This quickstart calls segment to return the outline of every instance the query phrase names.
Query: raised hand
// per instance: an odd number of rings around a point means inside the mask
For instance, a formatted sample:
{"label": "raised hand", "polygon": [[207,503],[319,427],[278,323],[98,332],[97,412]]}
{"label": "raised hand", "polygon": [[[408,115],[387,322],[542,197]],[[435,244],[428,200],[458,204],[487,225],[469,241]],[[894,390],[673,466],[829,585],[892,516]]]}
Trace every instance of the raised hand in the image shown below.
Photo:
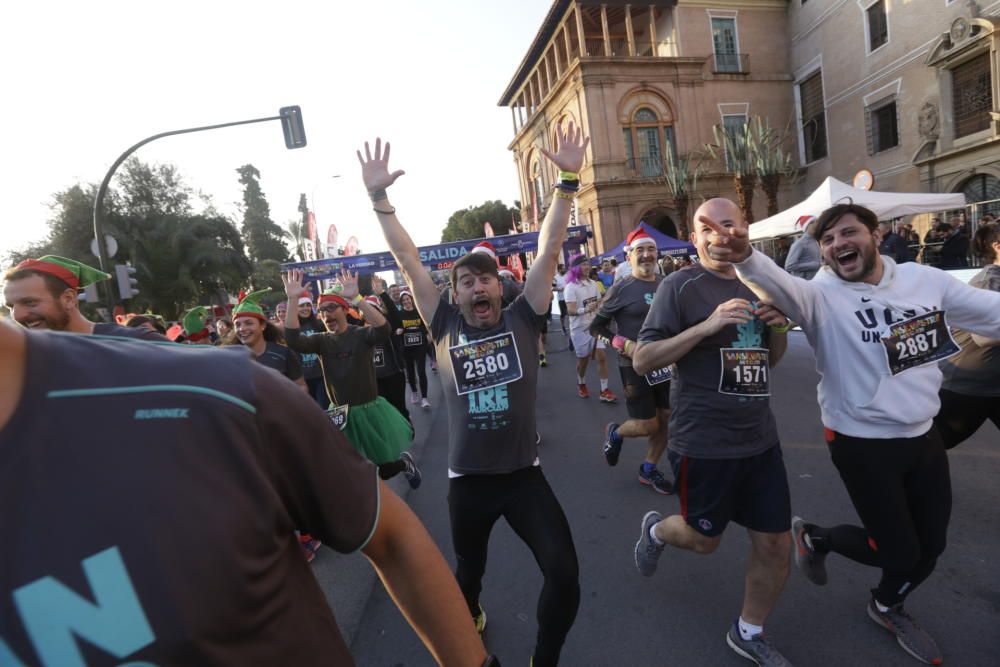
{"label": "raised hand", "polygon": [[576,127],[574,123],[570,121],[568,128],[564,129],[561,122],[557,128],[556,134],[557,142],[557,149],[554,154],[544,148],[540,149],[544,156],[562,171],[578,173],[583,165],[589,143],[589,137],[583,137],[582,128]]}
{"label": "raised hand", "polygon": [[734,298],[719,305],[715,310],[703,323],[707,328],[707,335],[714,335],[730,324],[739,324],[753,320],[753,306],[749,301],[739,298]]}
{"label": "raised hand", "polygon": [[383,155],[380,137],[376,139],[374,157],[372,154],[368,142],[365,142],[365,157],[362,156],[361,151],[357,151],[357,155],[362,168],[362,178],[369,192],[373,192],[386,189],[394,183],[405,172],[401,170],[390,173],[388,169],[388,162],[390,151],[390,143],[386,142]]}
{"label": "raised hand", "polygon": [[709,243],[707,250],[709,255],[713,260],[727,262],[739,262],[749,257],[752,251],[750,247],[748,229],[741,226],[725,226],[705,215],[699,215],[697,222],[711,228],[717,237]]}
{"label": "raised hand", "polygon": [[282,275],[282,279],[289,302],[289,308],[294,308],[301,296],[307,292],[303,284],[304,275],[302,271],[298,269],[293,269]]}
{"label": "raised hand", "polygon": [[342,286],[341,296],[348,300],[352,299],[359,294],[358,283],[358,276],[356,272],[352,272],[346,269],[342,269],[338,277],[339,282]]}

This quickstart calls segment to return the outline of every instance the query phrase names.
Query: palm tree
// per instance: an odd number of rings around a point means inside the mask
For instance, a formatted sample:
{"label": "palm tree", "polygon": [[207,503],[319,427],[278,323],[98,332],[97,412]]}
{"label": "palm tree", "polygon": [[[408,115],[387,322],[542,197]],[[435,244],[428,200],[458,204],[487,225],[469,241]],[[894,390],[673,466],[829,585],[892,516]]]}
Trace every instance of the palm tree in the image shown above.
{"label": "palm tree", "polygon": [[785,151],[783,147],[788,136],[788,128],[783,132],[779,132],[770,126],[769,119],[763,119],[758,115],[752,119],[753,133],[756,137],[755,168],[760,181],[761,188],[767,199],[768,217],[778,213],[777,195],[783,178],[794,177],[796,169],[792,155]]}
{"label": "palm tree", "polygon": [[678,237],[682,240],[687,240],[689,236],[689,227],[687,221],[687,215],[692,193],[697,189],[698,177],[705,173],[701,163],[702,156],[697,153],[687,153],[679,159],[675,159],[673,152],[668,149],[665,160],[665,169],[663,175],[658,178],[674,202],[674,207],[679,216]]}
{"label": "palm tree", "polygon": [[308,223],[304,220],[297,221],[293,220],[287,223],[288,234],[294,242],[295,254],[296,258],[301,262],[306,261],[305,244]]}
{"label": "palm tree", "polygon": [[739,127],[733,128],[720,124],[713,125],[713,134],[715,138],[715,144],[706,144],[706,150],[713,158],[722,162],[733,177],[733,185],[737,198],[737,203],[749,225],[754,222],[752,207],[754,191],[758,178],[756,162],[757,138],[748,122]]}

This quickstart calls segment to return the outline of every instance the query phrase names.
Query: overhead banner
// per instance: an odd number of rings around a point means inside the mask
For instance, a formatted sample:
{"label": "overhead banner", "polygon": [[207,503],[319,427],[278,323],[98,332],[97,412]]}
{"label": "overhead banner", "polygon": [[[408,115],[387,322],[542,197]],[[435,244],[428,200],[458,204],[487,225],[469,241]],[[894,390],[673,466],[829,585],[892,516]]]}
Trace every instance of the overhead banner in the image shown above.
{"label": "overhead banner", "polygon": [[[390,252],[383,252],[324,259],[306,262],[282,264],[282,270],[298,269],[303,271],[306,279],[311,281],[335,278],[340,271],[345,269],[362,274],[366,274],[399,269]],[[487,239],[479,238],[418,248],[421,263],[433,269],[447,268],[458,259],[471,251],[474,246]],[[519,253],[537,252],[539,232],[530,232],[520,234],[497,236],[488,239],[500,257]],[[568,229],[564,248],[575,248],[587,242],[589,232],[587,226],[575,226]]]}

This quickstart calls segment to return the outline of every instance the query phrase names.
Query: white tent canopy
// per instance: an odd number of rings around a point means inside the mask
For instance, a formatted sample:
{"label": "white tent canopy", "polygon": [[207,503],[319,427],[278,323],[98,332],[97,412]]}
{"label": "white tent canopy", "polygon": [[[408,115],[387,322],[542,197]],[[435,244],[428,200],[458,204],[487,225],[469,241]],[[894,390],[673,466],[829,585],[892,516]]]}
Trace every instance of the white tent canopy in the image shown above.
{"label": "white tent canopy", "polygon": [[750,225],[749,237],[753,241],[784,236],[800,232],[807,217],[820,215],[826,209],[836,204],[851,201],[872,210],[880,220],[889,219],[911,214],[927,213],[964,207],[966,203],[963,193],[942,194],[920,193],[898,193],[871,191],[855,188],[832,177],[828,177],[807,199],[775,215]]}

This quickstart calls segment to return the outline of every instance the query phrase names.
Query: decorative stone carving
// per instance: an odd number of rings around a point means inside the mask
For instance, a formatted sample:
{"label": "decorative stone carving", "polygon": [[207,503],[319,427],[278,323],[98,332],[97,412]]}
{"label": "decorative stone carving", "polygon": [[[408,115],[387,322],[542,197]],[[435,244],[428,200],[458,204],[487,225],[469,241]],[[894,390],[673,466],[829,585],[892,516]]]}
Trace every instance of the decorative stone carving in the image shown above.
{"label": "decorative stone carving", "polygon": [[936,140],[940,134],[940,120],[937,105],[928,100],[921,108],[918,115],[918,129],[920,136],[926,140]]}
{"label": "decorative stone carving", "polygon": [[968,21],[963,17],[958,17],[952,22],[949,33],[953,42],[957,43],[966,38],[969,26]]}

